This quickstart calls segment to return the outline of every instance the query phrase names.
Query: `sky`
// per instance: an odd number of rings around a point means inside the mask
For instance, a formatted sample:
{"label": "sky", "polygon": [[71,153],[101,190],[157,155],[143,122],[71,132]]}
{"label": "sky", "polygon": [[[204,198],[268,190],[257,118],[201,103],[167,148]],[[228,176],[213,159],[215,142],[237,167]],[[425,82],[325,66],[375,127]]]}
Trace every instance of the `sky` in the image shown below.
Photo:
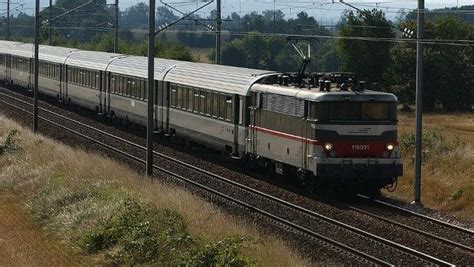
{"label": "sky", "polygon": [[[339,19],[345,10],[351,10],[351,8],[338,2],[340,0],[222,0],[223,17],[224,17],[235,11],[242,16],[253,11],[260,13],[265,10],[281,9],[287,18],[295,17],[299,12],[304,11],[313,16],[322,24],[335,24]],[[362,9],[366,8],[371,9],[377,7],[384,11],[389,19],[394,19],[399,15],[400,9],[411,10],[417,8],[417,0],[344,0],[348,3]],[[426,8],[430,9],[468,5],[474,5],[474,0],[425,0],[425,4]],[[204,0],[162,0],[167,3],[185,12],[196,8],[203,4]],[[34,8],[34,0],[10,0],[14,3],[25,3],[24,7],[21,10],[32,15]],[[140,2],[144,2],[148,3],[148,0],[119,0],[119,4],[121,11]],[[215,4],[211,4],[198,13],[203,17],[207,17],[211,10],[215,8]],[[5,1],[0,2],[0,13],[6,9]],[[47,7],[49,0],[40,0],[41,7]],[[107,0],[108,3],[113,4],[116,0]],[[158,7],[160,4],[160,0],[156,0]],[[12,4],[12,8],[17,5]]]}

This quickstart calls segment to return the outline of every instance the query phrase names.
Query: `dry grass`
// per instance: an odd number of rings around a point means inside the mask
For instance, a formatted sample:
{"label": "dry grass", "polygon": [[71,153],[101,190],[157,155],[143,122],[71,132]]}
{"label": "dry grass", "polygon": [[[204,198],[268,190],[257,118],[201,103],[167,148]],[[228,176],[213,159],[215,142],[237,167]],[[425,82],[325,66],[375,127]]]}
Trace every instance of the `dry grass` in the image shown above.
{"label": "dry grass", "polygon": [[[0,156],[0,186],[11,190],[28,210],[32,212],[41,224],[43,229],[77,251],[82,251],[77,242],[80,235],[97,225],[97,219],[112,216],[124,195],[130,196],[159,209],[170,209],[182,215],[186,221],[189,232],[207,242],[217,241],[229,236],[243,236],[253,241],[243,247],[243,254],[258,265],[273,266],[309,265],[306,261],[293,252],[278,239],[273,237],[263,236],[251,225],[244,225],[236,218],[224,214],[215,206],[179,188],[148,179],[110,159],[76,150],[40,136],[36,136],[10,120],[0,116],[0,142],[15,128],[19,133],[17,139],[20,149],[16,152]],[[98,258],[96,262],[102,262],[103,258]]]}
{"label": "dry grass", "polygon": [[[438,135],[430,151],[426,151],[426,155],[422,167],[422,201],[425,206],[434,209],[448,212],[468,220],[474,219],[474,173],[474,114],[470,113],[462,114],[425,114],[423,120],[424,133]],[[413,200],[414,167],[413,161],[413,149],[403,150],[404,164],[404,176],[399,179],[399,188],[393,193],[387,195],[407,201]],[[410,135],[414,133],[415,118],[413,113],[402,113],[400,116],[399,139],[402,140],[404,136]]]}
{"label": "dry grass", "polygon": [[78,266],[85,262],[83,259],[66,248],[58,242],[44,235],[34,222],[33,218],[18,205],[17,199],[8,192],[0,188],[0,226],[0,266],[61,266]]}

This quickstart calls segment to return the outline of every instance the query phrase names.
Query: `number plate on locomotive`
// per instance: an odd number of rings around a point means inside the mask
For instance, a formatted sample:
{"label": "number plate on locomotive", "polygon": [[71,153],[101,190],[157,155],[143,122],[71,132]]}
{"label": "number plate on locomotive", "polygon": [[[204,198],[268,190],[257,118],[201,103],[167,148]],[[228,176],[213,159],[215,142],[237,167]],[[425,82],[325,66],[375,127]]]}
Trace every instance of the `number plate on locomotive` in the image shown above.
{"label": "number plate on locomotive", "polygon": [[370,150],[370,146],[368,145],[352,145],[352,150],[361,151],[363,151]]}

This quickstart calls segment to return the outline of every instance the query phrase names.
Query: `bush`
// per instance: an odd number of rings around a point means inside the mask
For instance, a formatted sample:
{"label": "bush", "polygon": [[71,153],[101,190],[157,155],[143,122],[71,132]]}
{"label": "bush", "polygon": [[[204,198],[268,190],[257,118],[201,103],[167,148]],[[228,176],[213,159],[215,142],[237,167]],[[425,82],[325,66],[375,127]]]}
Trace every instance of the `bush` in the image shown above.
{"label": "bush", "polygon": [[244,244],[244,239],[236,236],[224,239],[220,241],[206,245],[200,248],[194,250],[188,258],[183,259],[183,262],[179,265],[192,266],[236,266],[234,267],[250,265],[247,259],[241,255],[240,251]]}
{"label": "bush", "polygon": [[103,221],[91,232],[86,234],[82,242],[83,247],[91,254],[95,253],[104,252],[114,262],[118,264],[134,264],[158,262],[162,263],[171,262],[174,257],[173,252],[179,251],[189,246],[192,246],[194,242],[186,230],[186,225],[183,218],[177,213],[167,210],[156,210],[139,203],[132,199],[127,198],[124,202],[120,210],[116,212],[113,216]]}
{"label": "bush", "polygon": [[17,150],[18,150],[18,146],[16,145],[16,141],[15,137],[18,133],[18,131],[17,130],[13,130],[11,131],[10,131],[2,145],[0,145],[0,156],[4,155],[4,154],[13,152]]}
{"label": "bush", "polygon": [[116,264],[124,264],[129,265],[158,263],[162,265],[223,266],[242,266],[247,265],[247,260],[240,254],[244,239],[239,237],[228,238],[218,242],[203,245],[189,234],[183,217],[178,213],[165,209],[156,209],[140,203],[128,197],[119,210],[112,216],[99,223],[97,227],[82,238],[81,245],[89,254],[104,253],[109,260]]}
{"label": "bush", "polygon": [[[433,130],[429,130],[422,133],[422,141],[423,147],[422,154],[423,158],[427,158],[433,156],[441,155],[444,153],[452,151],[459,147],[463,145],[458,136],[456,136],[454,140],[450,142],[441,134],[437,131]],[[411,132],[402,135],[400,139],[400,145],[402,150],[406,153],[412,153],[415,151],[416,141],[416,137],[415,132]]]}

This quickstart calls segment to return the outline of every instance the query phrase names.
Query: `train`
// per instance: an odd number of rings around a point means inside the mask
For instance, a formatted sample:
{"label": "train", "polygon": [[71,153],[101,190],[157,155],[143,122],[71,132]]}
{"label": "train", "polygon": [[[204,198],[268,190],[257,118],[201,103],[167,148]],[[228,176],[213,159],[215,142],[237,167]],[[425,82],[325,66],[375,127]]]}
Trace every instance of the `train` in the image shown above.
{"label": "train", "polygon": [[[305,75],[304,81],[295,84],[293,75],[280,72],[155,58],[155,81],[154,118],[155,131],[221,151],[246,164],[260,166],[272,174],[313,186],[321,182],[337,184],[372,192],[392,187],[403,173],[403,166],[397,134],[397,97],[389,93],[366,90],[364,82],[355,80],[355,75],[348,73],[316,73]],[[43,95],[92,110],[102,115],[122,119],[138,125],[147,126],[147,85],[148,65],[145,57],[40,45],[38,91]],[[6,84],[18,86],[27,90],[33,88],[33,44],[0,40],[0,77]]]}

